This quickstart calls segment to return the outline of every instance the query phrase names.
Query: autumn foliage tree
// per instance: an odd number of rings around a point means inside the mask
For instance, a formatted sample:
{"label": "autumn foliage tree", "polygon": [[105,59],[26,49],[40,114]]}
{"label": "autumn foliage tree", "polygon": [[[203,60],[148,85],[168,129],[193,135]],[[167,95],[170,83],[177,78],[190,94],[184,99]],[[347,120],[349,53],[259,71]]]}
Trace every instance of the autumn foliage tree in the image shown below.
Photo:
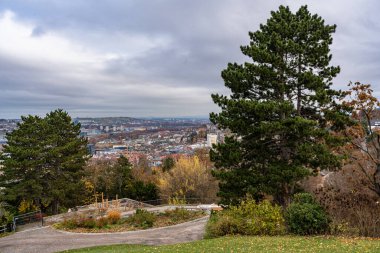
{"label": "autumn foliage tree", "polygon": [[89,160],[85,169],[86,174],[85,181],[86,183],[91,185],[93,187],[87,187],[92,190],[93,196],[97,195],[98,196],[102,193],[105,198],[114,199],[116,195],[120,198],[126,197],[138,200],[154,200],[158,198],[157,189],[156,185],[148,180],[144,181],[140,179],[145,175],[143,168],[135,167],[129,162],[128,158],[122,156],[115,160],[99,159]]}
{"label": "autumn foliage tree", "polygon": [[361,177],[363,185],[367,185],[369,189],[375,193],[380,197],[380,126],[374,126],[375,121],[380,119],[380,113],[379,109],[380,103],[377,98],[373,95],[373,91],[370,84],[363,84],[359,82],[349,84],[350,88],[348,92],[348,100],[344,103],[353,109],[352,118],[356,121],[355,125],[345,130],[344,134],[351,139],[350,143],[345,147],[350,159],[353,164],[355,164],[362,177]]}
{"label": "autumn foliage tree", "polygon": [[175,197],[189,199],[195,198],[202,202],[206,203],[211,201],[215,201],[218,188],[216,180],[211,176],[211,169],[201,162],[197,156],[191,157],[181,157],[170,171],[160,173],[158,177],[158,186],[160,191],[161,197],[165,199]]}

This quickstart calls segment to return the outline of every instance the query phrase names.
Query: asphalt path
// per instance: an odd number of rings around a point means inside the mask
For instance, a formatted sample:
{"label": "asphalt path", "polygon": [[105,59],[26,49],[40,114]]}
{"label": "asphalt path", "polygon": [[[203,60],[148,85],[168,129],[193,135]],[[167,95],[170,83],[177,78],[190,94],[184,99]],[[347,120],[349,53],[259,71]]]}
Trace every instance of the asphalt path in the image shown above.
{"label": "asphalt path", "polygon": [[193,241],[202,239],[204,234],[205,227],[209,216],[184,223],[166,227],[135,231],[112,233],[74,233],[58,230],[48,227],[36,228],[16,233],[6,237],[0,238],[0,253],[49,253],[72,249],[102,245],[123,244],[133,244],[156,245],[173,244]]}

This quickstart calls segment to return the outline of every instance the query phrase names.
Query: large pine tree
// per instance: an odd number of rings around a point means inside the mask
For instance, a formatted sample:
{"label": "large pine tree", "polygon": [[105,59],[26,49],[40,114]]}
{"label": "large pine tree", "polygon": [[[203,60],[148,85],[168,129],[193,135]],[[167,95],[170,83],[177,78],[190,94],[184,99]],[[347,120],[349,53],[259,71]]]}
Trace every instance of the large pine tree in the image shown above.
{"label": "large pine tree", "polygon": [[332,147],[340,144],[342,140],[333,135],[332,131],[344,127],[347,121],[347,115],[337,103],[342,93],[331,88],[332,80],[340,71],[339,67],[330,66],[331,55],[329,47],[332,42],[332,34],[336,30],[336,25],[325,25],[324,20],[317,15],[312,15],[305,5],[293,14],[288,7],[280,6],[279,10],[271,12],[271,17],[254,33],[250,32],[250,45],[241,47],[242,53],[253,60],[244,64],[230,63],[222,73],[225,84],[231,91],[231,96],[212,94],[213,101],[221,108],[221,113],[210,113],[210,120],[220,128],[230,130],[233,134],[225,139],[225,143],[217,146],[210,154],[217,168],[215,175],[220,181],[220,196],[225,203],[235,202],[248,193],[258,198],[266,194],[272,195],[278,203],[286,205],[298,181],[320,169],[339,168],[339,157],[330,152]]}
{"label": "large pine tree", "polygon": [[68,206],[79,203],[81,198],[83,185],[81,181],[84,172],[82,168],[87,160],[87,140],[79,136],[80,132],[80,125],[72,123],[70,115],[60,109],[50,112],[44,119],[37,116],[30,116],[22,117],[22,122],[18,124],[18,128],[7,135],[7,144],[3,150],[2,173],[0,177],[0,183],[3,188],[3,198],[9,202],[17,206],[21,201],[25,201],[38,207],[44,210],[50,209],[51,212],[57,213],[59,206]]}

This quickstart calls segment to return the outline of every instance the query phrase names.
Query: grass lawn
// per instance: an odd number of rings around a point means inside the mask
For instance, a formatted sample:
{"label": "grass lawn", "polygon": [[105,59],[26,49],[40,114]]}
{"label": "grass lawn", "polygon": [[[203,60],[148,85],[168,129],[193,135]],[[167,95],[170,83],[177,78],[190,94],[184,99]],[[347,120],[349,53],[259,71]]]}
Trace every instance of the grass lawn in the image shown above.
{"label": "grass lawn", "polygon": [[356,238],[332,237],[326,237],[320,236],[312,237],[290,236],[278,236],[274,237],[262,236],[237,236],[233,237],[223,237],[215,239],[208,239],[190,243],[162,246],[123,245],[104,246],[67,251],[63,252],[78,253],[120,253],[151,252],[192,252],[218,253],[221,252],[258,252],[262,253],[273,252],[310,252],[315,253],[319,252],[332,253],[339,252],[346,253],[380,252],[380,239]]}

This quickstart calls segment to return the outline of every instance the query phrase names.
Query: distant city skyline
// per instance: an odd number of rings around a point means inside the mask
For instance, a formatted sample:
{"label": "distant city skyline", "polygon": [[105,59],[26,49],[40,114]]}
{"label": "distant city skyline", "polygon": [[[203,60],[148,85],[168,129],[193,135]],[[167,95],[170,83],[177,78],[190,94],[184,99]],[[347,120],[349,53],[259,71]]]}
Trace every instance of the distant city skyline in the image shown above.
{"label": "distant city skyline", "polygon": [[335,89],[345,89],[349,81],[359,81],[372,84],[376,96],[380,98],[380,34],[380,18],[378,14],[380,2],[373,0],[347,1],[339,0],[322,1],[260,0],[249,1],[241,0],[178,1],[170,0],[155,1],[139,0],[122,0],[100,1],[80,0],[73,1],[57,0],[1,0],[0,8],[0,118],[17,119],[22,115],[43,115],[58,108],[64,109],[73,117],[94,117],[121,116],[141,118],[148,117],[207,117],[210,112],[220,110],[211,100],[211,93],[229,94],[219,74],[230,62],[242,63],[250,60],[241,54],[239,47],[249,43],[248,31],[256,31],[261,23],[265,23],[272,10],[276,10],[280,4],[289,5],[293,11],[306,4],[311,12],[320,15],[329,24],[338,24],[332,47],[333,65],[340,65],[342,71],[334,81]]}
{"label": "distant city skyline", "polygon": [[[156,120],[177,119],[182,119],[186,120],[191,119],[209,120],[209,116],[160,116],[144,116],[140,117],[136,116],[137,117],[125,116],[111,116],[107,115],[103,116],[88,116],[90,117],[84,116],[77,116],[77,117],[70,115],[71,116],[73,120],[78,119],[91,119],[110,118],[132,118],[144,120]],[[22,116],[26,116],[30,114],[26,114],[24,115],[20,115],[20,117],[12,118],[0,118],[0,120],[20,120]],[[37,115],[42,117],[46,116],[46,112],[45,114],[37,114],[35,113],[31,115]]]}

